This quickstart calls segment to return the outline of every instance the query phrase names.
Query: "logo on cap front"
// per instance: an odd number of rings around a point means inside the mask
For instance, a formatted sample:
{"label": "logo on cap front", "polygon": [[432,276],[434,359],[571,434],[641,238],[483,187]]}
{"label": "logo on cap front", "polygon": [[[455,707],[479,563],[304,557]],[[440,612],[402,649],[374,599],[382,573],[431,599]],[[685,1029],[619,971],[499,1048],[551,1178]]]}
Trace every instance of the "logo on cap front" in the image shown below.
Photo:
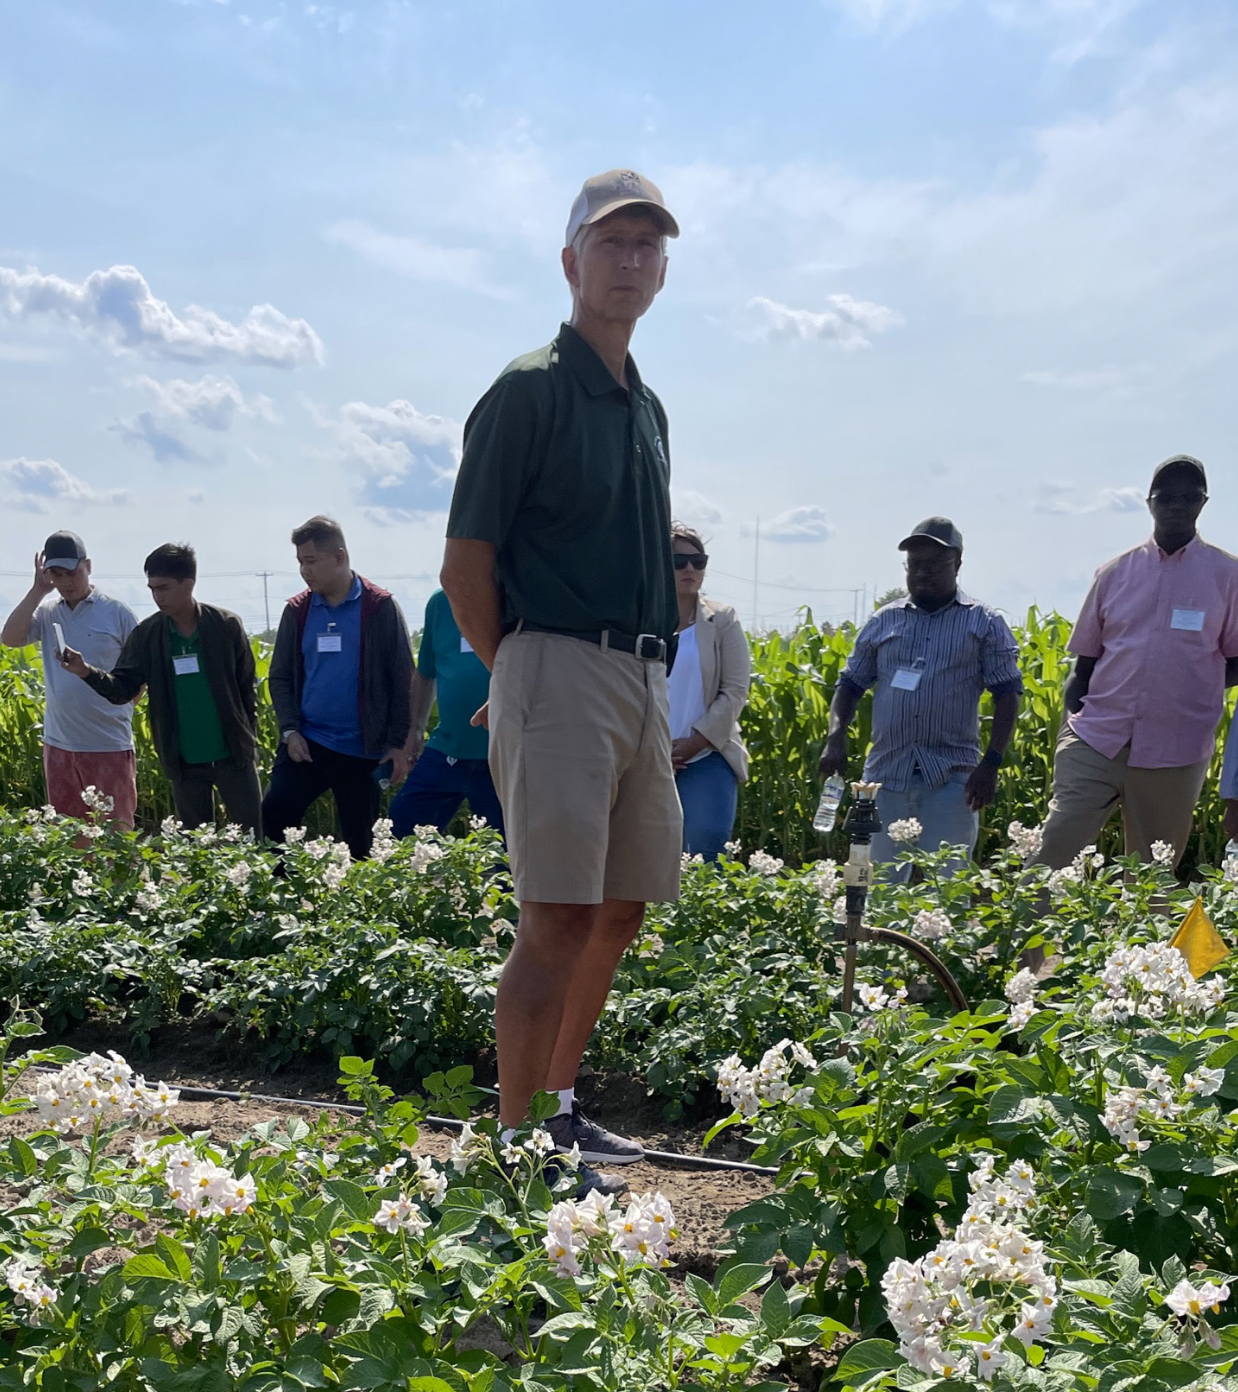
{"label": "logo on cap front", "polygon": [[640,175],[632,170],[625,170],[620,172],[615,182],[618,189],[626,192],[644,193],[644,181]]}

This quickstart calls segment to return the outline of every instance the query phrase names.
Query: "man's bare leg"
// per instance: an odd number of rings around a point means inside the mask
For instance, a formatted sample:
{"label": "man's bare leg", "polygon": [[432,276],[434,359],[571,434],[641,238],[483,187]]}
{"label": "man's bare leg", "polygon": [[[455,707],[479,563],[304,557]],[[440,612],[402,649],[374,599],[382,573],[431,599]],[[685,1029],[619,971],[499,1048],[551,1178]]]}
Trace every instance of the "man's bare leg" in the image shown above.
{"label": "man's bare leg", "polygon": [[639,933],[646,907],[644,902],[608,899],[596,908],[596,917],[578,956],[562,1002],[562,1013],[543,1088],[552,1092],[572,1088],[588,1041],[600,1017],[618,964],[624,952]]}
{"label": "man's bare leg", "polygon": [[545,1087],[577,967],[591,941],[593,924],[603,906],[522,902],[517,937],[502,973],[496,997],[495,1021],[500,1093],[500,1120],[504,1127],[517,1127],[525,1120],[529,1102],[536,1091]]}

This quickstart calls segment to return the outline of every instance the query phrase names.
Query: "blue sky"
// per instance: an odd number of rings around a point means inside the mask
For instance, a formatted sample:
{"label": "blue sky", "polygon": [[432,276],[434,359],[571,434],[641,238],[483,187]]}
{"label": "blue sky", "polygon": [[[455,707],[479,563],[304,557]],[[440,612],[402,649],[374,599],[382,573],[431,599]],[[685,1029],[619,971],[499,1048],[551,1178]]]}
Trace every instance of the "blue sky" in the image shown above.
{"label": "blue sky", "polygon": [[1238,551],[1234,464],[1238,352],[1238,13],[1230,0],[834,0],[763,7],[718,3],[282,3],[278,0],[0,0],[0,507],[0,605],[22,594],[32,552],[59,525],[82,532],[110,591],[142,602],[141,557],[164,539],[191,540],[200,550],[201,594],[264,626],[261,571],[271,571],[272,607],[298,587],[287,532],[312,511],[334,512],[345,523],[357,569],[391,584],[415,621],[434,582],[462,421],[505,362],[551,338],[568,305],[557,257],[569,205],[586,174],[635,166],[658,182],[682,225],[663,294],[638,329],[633,351],[669,411],[677,510],[711,538],[710,591],[764,626],[789,623],[801,602],[821,617],[851,616],[859,591],[898,583],[897,540],[926,513],[949,513],[967,536],[965,586],[1017,616],[1032,602],[1073,612],[1097,563],[1147,535],[1141,501],[1153,464],[1178,450],[1200,455],[1212,472],[1205,535]]}

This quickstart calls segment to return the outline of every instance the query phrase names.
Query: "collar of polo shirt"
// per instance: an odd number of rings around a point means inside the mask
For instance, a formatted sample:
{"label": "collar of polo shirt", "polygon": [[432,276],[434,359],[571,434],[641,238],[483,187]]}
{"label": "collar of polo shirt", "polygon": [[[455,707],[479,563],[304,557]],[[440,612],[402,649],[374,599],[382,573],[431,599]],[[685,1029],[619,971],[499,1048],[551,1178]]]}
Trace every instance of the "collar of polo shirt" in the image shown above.
{"label": "collar of polo shirt", "polygon": [[[597,396],[625,390],[612,374],[595,351],[571,325],[564,322],[558,340],[561,354],[576,374],[590,395]],[[629,354],[625,367],[632,392],[644,394],[643,382],[633,360]]]}

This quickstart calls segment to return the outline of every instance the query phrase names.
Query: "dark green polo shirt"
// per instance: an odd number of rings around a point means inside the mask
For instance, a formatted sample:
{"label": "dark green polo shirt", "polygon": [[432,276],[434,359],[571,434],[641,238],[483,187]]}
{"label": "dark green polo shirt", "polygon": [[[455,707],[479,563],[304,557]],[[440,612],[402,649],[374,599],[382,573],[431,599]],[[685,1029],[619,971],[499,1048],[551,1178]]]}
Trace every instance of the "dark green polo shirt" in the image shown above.
{"label": "dark green polo shirt", "polygon": [[671,545],[667,416],[658,398],[643,384],[630,357],[625,367],[630,389],[621,387],[594,351],[576,331],[565,323],[553,343],[512,362],[474,409],[465,426],[464,448],[447,530],[448,537],[486,541],[495,545],[506,622],[520,618],[546,627],[593,631],[610,626],[630,634],[651,633],[671,640],[679,624]]}

